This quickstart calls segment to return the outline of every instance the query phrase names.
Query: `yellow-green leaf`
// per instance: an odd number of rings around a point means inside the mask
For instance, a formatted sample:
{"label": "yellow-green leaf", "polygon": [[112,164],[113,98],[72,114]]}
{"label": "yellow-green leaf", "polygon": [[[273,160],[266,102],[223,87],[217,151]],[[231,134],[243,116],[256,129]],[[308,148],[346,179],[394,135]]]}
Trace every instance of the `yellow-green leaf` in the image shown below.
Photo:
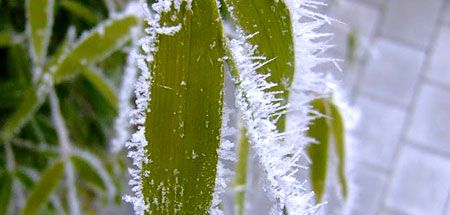
{"label": "yellow-green leaf", "polygon": [[150,66],[152,76],[151,89],[151,99],[145,125],[146,138],[149,143],[146,148],[148,158],[152,161],[143,165],[143,195],[150,207],[152,214],[207,214],[211,204],[215,184],[216,170],[218,159],[217,151],[219,147],[222,109],[222,96],[224,72],[223,58],[224,54],[222,28],[215,0],[192,1],[191,9],[186,9],[186,1],[183,1],[179,11],[173,8],[168,12],[162,13],[160,23],[166,26],[176,26],[181,23],[181,29],[173,35],[158,35],[158,49]]}
{"label": "yellow-green leaf", "polygon": [[341,186],[342,192],[343,197],[346,198],[348,193],[348,189],[346,177],[345,172],[345,129],[343,120],[340,112],[338,107],[334,104],[330,102],[329,104],[331,121],[330,125],[330,129],[332,133],[334,141],[337,156],[338,160],[338,176],[339,182]]}
{"label": "yellow-green leaf", "polygon": [[27,27],[30,34],[31,52],[32,59],[34,63],[43,66],[47,52],[48,46],[52,31],[54,12],[54,0],[26,0],[27,22]]}
{"label": "yellow-green leaf", "polygon": [[30,194],[23,209],[22,214],[25,215],[39,214],[40,209],[48,202],[51,195],[59,184],[63,176],[64,170],[64,163],[58,162],[53,165],[45,170],[40,179],[38,183],[35,184],[33,189]]}
{"label": "yellow-green leaf", "polygon": [[[309,146],[307,150],[309,156],[311,160],[310,172],[311,182],[312,188],[316,196],[317,203],[321,201],[325,190],[326,184],[327,175],[328,159],[329,137],[329,128],[327,118],[322,116],[313,120],[310,125],[307,135],[312,138],[314,138],[317,142]],[[319,113],[325,115],[327,112],[327,105],[325,100],[318,99],[311,102],[312,108]]]}
{"label": "yellow-green leaf", "polygon": [[[262,73],[271,73],[268,81],[278,84],[270,91],[282,91],[283,98],[286,103],[289,97],[289,90],[293,79],[295,62],[294,43],[289,11],[284,1],[278,0],[224,0],[228,5],[233,6],[233,14],[236,24],[247,34],[257,34],[248,40],[252,44],[258,46],[256,54],[264,56],[268,59],[274,60],[259,70],[257,70]],[[281,132],[285,130],[285,118],[283,115],[278,122],[277,127]]]}
{"label": "yellow-green leaf", "polygon": [[83,36],[70,52],[63,56],[59,64],[49,69],[54,75],[54,82],[59,83],[80,73],[84,67],[89,66],[105,58],[122,46],[130,39],[132,28],[138,25],[138,18],[133,15],[127,15],[117,19],[109,20],[104,23],[102,23],[94,30]]}

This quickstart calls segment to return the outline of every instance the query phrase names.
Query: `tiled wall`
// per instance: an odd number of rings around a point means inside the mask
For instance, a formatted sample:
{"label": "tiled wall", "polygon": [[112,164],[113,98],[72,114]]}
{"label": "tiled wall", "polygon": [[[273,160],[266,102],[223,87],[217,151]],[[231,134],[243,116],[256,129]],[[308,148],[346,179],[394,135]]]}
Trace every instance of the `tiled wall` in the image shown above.
{"label": "tiled wall", "polygon": [[337,45],[331,54],[345,60],[348,49],[348,37],[352,34],[356,35],[357,43],[354,62],[343,63],[343,73],[335,72],[343,81],[345,87],[349,94],[350,102],[361,110],[361,119],[358,127],[352,131],[348,141],[351,159],[348,169],[348,174],[351,181],[351,191],[345,213],[368,215],[373,214],[450,215],[450,0],[328,0],[330,6],[325,13],[346,24],[334,22],[330,30],[336,34],[332,42]]}

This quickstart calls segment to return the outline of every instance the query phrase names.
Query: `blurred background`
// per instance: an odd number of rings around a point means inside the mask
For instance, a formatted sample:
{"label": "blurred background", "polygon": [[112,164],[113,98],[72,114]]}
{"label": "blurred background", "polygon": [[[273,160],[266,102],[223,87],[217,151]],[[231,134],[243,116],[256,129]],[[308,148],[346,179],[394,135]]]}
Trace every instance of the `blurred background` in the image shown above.
{"label": "blurred background", "polygon": [[[336,34],[330,43],[337,45],[328,55],[346,60],[341,64],[343,72],[336,71],[333,66],[320,68],[331,72],[343,81],[342,85],[351,105],[358,108],[361,114],[358,126],[349,132],[348,139],[349,160],[347,170],[350,183],[350,194],[346,210],[349,214],[391,214],[428,215],[450,214],[450,30],[450,0],[336,0],[328,2],[330,6],[322,9],[324,13],[338,20],[324,30]],[[327,214],[333,214],[332,203]]]}

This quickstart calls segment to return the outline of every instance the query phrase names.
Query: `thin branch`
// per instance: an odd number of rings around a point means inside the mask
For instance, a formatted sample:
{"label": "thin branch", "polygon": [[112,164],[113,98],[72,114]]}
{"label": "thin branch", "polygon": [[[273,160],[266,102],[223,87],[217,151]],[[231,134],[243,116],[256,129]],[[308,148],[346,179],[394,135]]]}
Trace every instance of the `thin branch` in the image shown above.
{"label": "thin branch", "polygon": [[68,136],[68,132],[63,118],[59,106],[59,101],[54,89],[50,93],[50,99],[52,118],[58,137],[60,145],[60,150],[61,156],[65,164],[65,170],[66,180],[68,191],[68,202],[70,210],[70,215],[80,215],[79,202],[77,196],[75,187],[74,170],[72,163],[70,161],[69,157],[71,153],[70,141]]}

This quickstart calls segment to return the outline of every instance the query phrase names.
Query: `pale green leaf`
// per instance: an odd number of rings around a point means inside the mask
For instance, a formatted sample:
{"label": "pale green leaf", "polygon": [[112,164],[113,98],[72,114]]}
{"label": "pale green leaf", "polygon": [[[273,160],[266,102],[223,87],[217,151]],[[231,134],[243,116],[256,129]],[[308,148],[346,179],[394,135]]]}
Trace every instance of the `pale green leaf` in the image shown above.
{"label": "pale green leaf", "polygon": [[48,202],[51,195],[55,190],[60,183],[64,173],[64,163],[58,162],[53,165],[45,170],[42,175],[39,181],[35,184],[33,189],[30,194],[23,209],[22,214],[25,215],[39,214],[40,209]]}
{"label": "pale green leaf", "polygon": [[[258,33],[249,39],[249,43],[259,46],[255,54],[265,56],[268,60],[273,59],[273,61],[257,71],[259,72],[272,74],[267,80],[278,85],[270,90],[273,91],[282,91],[283,99],[287,102],[289,95],[289,90],[293,79],[295,62],[294,43],[289,11],[284,1],[276,0],[224,0],[228,5],[233,6],[233,15],[238,26],[243,29],[247,35]],[[285,118],[283,115],[277,123],[278,128],[281,132],[285,130]]]}
{"label": "pale green leaf", "polygon": [[0,32],[0,47],[4,47],[11,46],[15,44],[13,34],[9,32]]}
{"label": "pale green leaf", "polygon": [[330,102],[329,104],[331,121],[330,126],[331,128],[335,146],[337,158],[338,158],[338,177],[343,197],[346,198],[348,193],[347,179],[345,173],[345,133],[344,122],[338,107],[334,104]]}
{"label": "pale green leaf", "polygon": [[48,46],[51,35],[52,25],[53,27],[54,5],[54,0],[26,0],[27,22],[27,27],[30,34],[31,55],[34,63],[42,66],[45,60],[47,53]]}
{"label": "pale green leaf", "polygon": [[[316,195],[317,202],[321,201],[325,190],[326,184],[327,175],[328,159],[329,137],[329,129],[328,125],[327,118],[320,116],[312,121],[309,128],[308,133],[307,132],[308,137],[314,138],[317,142],[310,145],[307,150],[309,156],[311,160],[310,173],[312,189]],[[318,99],[311,102],[313,109],[321,114],[325,115],[327,113],[326,100]]]}
{"label": "pale green leaf", "polygon": [[108,83],[107,78],[103,76],[100,71],[96,71],[95,69],[91,68],[85,67],[82,72],[82,74],[102,95],[111,105],[111,106],[116,108],[118,105],[118,100],[117,95],[115,91],[112,86],[112,84]]}
{"label": "pale green leaf", "polygon": [[7,172],[4,172],[0,177],[0,215],[6,215],[8,212],[9,204],[11,200],[12,194],[13,182],[13,178],[11,174]]}
{"label": "pale green leaf", "polygon": [[179,12],[174,9],[167,13],[162,13],[161,22],[170,27],[181,23],[181,29],[173,35],[158,35],[158,51],[154,54],[155,60],[150,65],[150,70],[152,74],[150,110],[147,114],[145,129],[147,142],[151,143],[146,148],[148,157],[152,162],[143,165],[143,193],[149,204],[152,214],[174,214],[178,211],[182,214],[207,214],[211,204],[215,184],[216,170],[218,159],[217,151],[219,147],[222,109],[223,101],[222,95],[224,74],[223,58],[224,54],[222,28],[215,0],[206,0],[202,1],[192,1],[192,8],[187,11],[184,0]]}
{"label": "pale green leaf", "polygon": [[50,71],[54,74],[54,82],[59,83],[80,73],[84,67],[89,66],[105,58],[122,46],[130,39],[132,28],[138,25],[138,18],[133,15],[128,15],[117,19],[109,20],[101,24],[94,30],[85,35],[74,47],[70,52],[63,56],[59,64],[54,67],[50,67]]}

